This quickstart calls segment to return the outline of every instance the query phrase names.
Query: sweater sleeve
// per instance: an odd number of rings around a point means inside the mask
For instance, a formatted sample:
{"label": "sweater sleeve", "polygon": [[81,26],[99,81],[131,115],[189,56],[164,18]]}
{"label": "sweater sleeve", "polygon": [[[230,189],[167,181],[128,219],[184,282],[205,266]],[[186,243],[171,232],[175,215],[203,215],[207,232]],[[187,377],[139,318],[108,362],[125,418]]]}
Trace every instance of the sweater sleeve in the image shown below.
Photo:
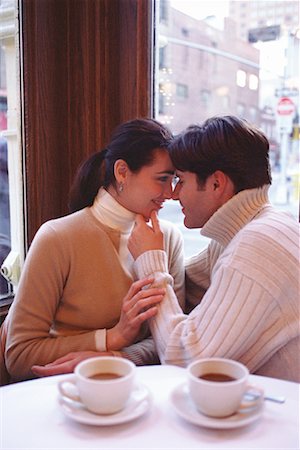
{"label": "sweater sleeve", "polygon": [[[181,232],[175,227],[167,221],[162,221],[162,226],[164,233],[164,242],[166,250],[166,265],[171,276],[170,279],[177,299],[182,309],[185,307],[185,277],[184,264],[183,241]],[[152,364],[156,364],[160,363],[155,344],[151,336],[123,349],[122,352],[137,365]]]}
{"label": "sweater sleeve", "polygon": [[192,311],[189,315],[182,314],[172,287],[172,279],[168,273],[165,253],[161,251],[150,251],[141,255],[135,262],[139,277],[154,275],[156,286],[166,286],[166,293],[165,297],[158,307],[158,314],[151,319],[150,326],[153,338],[156,343],[161,362],[185,366],[194,359],[204,357],[220,356],[239,360],[245,363],[251,371],[255,370],[267,356],[270,349],[269,342],[277,338],[284,327],[282,315],[267,289],[255,281],[255,277],[249,277],[247,273],[220,263],[213,275],[213,281],[201,301]]}
{"label": "sweater sleeve", "polygon": [[51,328],[59,302],[63,295],[63,291],[69,268],[69,262],[63,251],[63,246],[55,236],[50,227],[42,226],[35,237],[32,243],[26,259],[17,293],[6,320],[9,321],[5,356],[7,368],[13,381],[32,377],[31,368],[34,364],[44,365],[70,352],[85,350],[96,350],[95,339],[95,331],[91,331],[68,335],[51,335]]}
{"label": "sweater sleeve", "polygon": [[138,366],[145,365],[158,364],[160,363],[154,341],[152,337],[149,337],[137,343],[130,346],[126,347],[121,350],[122,354],[125,354],[126,357],[132,361]]}

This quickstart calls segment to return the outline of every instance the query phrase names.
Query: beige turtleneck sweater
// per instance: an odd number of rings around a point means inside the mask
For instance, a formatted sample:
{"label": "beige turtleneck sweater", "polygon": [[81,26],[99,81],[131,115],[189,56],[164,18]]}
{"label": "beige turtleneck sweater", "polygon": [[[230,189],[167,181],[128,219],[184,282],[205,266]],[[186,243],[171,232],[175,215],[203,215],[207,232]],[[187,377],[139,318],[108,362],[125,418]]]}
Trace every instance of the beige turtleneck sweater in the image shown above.
{"label": "beige turtleneck sweater", "polygon": [[[8,329],[5,357],[5,362],[12,380],[32,378],[31,365],[45,365],[70,352],[90,350],[95,351],[105,345],[105,329],[111,328],[118,322],[123,299],[133,281],[132,272],[132,260],[126,249],[126,240],[134,220],[132,213],[126,210],[105,192],[100,192],[93,206],[61,218],[48,221],[38,230],[27,255],[16,295],[7,317]],[[165,243],[168,256],[168,269],[174,278],[174,289],[182,300],[184,292],[184,273],[182,237],[174,226],[166,222],[163,226],[165,231]],[[120,349],[137,364],[148,364],[157,361],[157,354],[148,330],[144,326],[135,343],[125,349]]]}
{"label": "beige turtleneck sweater", "polygon": [[171,278],[167,266],[166,254],[162,251],[153,251],[142,254],[135,262],[135,267],[140,278],[154,273],[157,278],[157,285],[167,285],[167,292],[164,299],[160,305],[158,314],[152,319],[150,327],[162,362],[184,366],[197,358],[214,356],[230,358],[243,362],[251,372],[300,382],[299,358],[299,225],[295,219],[283,212],[276,211],[268,202],[268,185],[261,188],[242,191],[233,197],[212,216],[202,229],[201,233],[212,239],[207,249],[186,261],[187,299],[191,302],[189,315],[183,314],[170,283]]}

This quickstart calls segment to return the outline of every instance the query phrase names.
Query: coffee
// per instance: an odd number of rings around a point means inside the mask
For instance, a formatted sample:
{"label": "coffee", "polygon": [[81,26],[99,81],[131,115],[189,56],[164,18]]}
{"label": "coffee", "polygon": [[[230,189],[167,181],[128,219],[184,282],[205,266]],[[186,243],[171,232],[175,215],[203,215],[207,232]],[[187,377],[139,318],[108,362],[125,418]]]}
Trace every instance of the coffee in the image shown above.
{"label": "coffee", "polygon": [[123,376],[121,374],[115,373],[104,372],[102,373],[96,373],[88,377],[89,378],[93,380],[108,380],[120,378]]}
{"label": "coffee", "polygon": [[210,372],[212,373],[206,373],[199,376],[199,378],[205,380],[209,381],[222,382],[227,382],[234,381],[235,379],[234,377],[227,375],[223,373],[216,373]]}

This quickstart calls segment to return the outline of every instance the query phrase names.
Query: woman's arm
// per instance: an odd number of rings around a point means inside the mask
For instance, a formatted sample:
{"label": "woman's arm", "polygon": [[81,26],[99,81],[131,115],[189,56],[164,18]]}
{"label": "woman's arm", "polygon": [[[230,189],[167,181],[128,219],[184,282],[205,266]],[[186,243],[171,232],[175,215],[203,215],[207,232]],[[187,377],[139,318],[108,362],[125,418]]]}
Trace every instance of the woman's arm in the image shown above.
{"label": "woman's arm", "polygon": [[[17,294],[9,313],[9,322],[5,357],[8,370],[13,380],[25,379],[34,376],[30,368],[34,365],[45,365],[72,352],[85,351],[97,351],[95,335],[96,330],[86,331],[75,330],[67,335],[51,335],[51,328],[68,279],[70,268],[70,263],[66,246],[49,226],[43,226],[37,234],[28,253]],[[134,341],[141,323],[155,313],[155,309],[150,308],[162,297],[160,292],[154,290],[149,297],[147,291],[141,289],[143,283],[131,287],[125,299],[120,321],[116,326],[108,330],[107,337],[107,350],[120,350]],[[132,299],[135,295],[142,296],[145,309],[136,306]],[[145,280],[145,284],[149,284],[149,280]]]}

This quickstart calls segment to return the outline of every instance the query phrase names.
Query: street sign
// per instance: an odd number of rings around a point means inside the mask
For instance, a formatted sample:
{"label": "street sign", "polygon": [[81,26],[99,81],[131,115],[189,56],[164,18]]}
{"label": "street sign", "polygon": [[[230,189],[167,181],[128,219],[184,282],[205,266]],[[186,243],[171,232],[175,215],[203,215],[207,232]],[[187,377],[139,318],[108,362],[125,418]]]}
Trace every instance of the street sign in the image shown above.
{"label": "street sign", "polygon": [[292,100],[288,97],[281,97],[277,105],[277,113],[281,116],[290,116],[294,114],[295,110],[295,106]]}

